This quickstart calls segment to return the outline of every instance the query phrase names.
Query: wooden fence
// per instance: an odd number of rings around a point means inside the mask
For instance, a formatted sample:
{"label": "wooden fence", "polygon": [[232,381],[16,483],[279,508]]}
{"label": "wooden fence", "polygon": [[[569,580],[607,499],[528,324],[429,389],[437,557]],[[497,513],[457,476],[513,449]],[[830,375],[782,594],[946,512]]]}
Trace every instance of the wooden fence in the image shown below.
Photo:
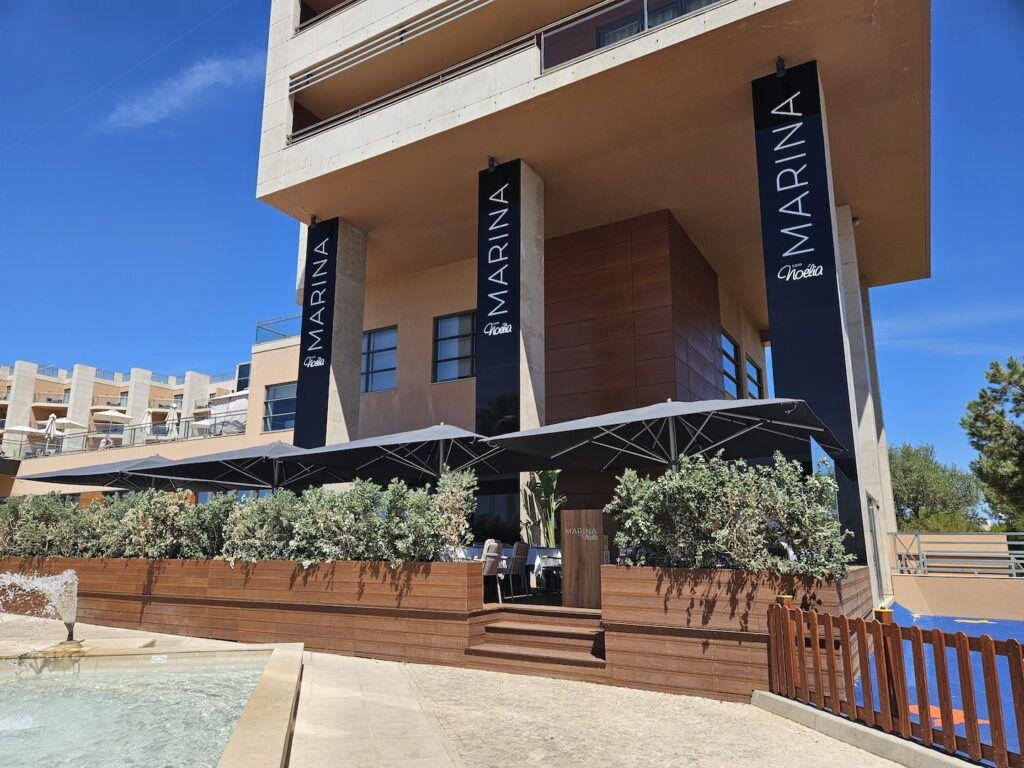
{"label": "wooden fence", "polygon": [[985,760],[1001,768],[1024,768],[1020,748],[1024,741],[1024,659],[1021,642],[994,640],[987,635],[969,637],[961,631],[954,634],[892,624],[890,611],[876,611],[874,621],[791,608],[791,600],[783,598],[769,609],[770,690],[774,693],[961,757],[977,762]]}

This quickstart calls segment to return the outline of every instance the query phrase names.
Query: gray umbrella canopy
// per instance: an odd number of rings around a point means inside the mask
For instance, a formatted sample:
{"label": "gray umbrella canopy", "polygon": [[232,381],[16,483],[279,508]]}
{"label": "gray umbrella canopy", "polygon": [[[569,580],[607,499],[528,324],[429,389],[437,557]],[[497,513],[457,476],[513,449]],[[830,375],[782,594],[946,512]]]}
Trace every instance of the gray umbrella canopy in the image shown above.
{"label": "gray umbrella canopy", "polygon": [[362,439],[311,449],[293,449],[295,457],[310,465],[324,466],[344,475],[386,481],[396,477],[414,481],[425,481],[438,477],[442,465],[454,470],[473,469],[482,475],[494,475],[521,471],[525,466],[537,463],[536,458],[520,456],[502,447],[491,444],[482,436],[451,425],[439,424],[428,428]]}
{"label": "gray umbrella canopy", "polygon": [[120,488],[132,490],[142,490],[153,488],[164,490],[176,490],[185,486],[181,483],[168,478],[146,476],[134,473],[148,471],[153,468],[166,465],[168,460],[156,455],[151,457],[58,470],[26,476],[22,479],[34,481],[62,484]]}
{"label": "gray umbrella canopy", "polygon": [[721,450],[726,459],[770,457],[777,450],[789,455],[807,449],[811,437],[836,460],[846,459],[846,450],[802,400],[771,399],[767,400],[720,400],[689,402],[670,401],[640,408],[595,416],[490,438],[491,444],[558,463],[561,467],[592,470],[618,469],[673,465],[680,455],[713,455]]}
{"label": "gray umbrella canopy", "polygon": [[251,489],[302,488],[314,482],[327,483],[351,479],[323,467],[310,465],[302,459],[303,451],[278,441],[268,444],[166,462],[140,470],[136,468],[133,473],[141,472],[148,477],[166,479],[192,489],[207,489],[212,486],[226,490],[235,489]]}

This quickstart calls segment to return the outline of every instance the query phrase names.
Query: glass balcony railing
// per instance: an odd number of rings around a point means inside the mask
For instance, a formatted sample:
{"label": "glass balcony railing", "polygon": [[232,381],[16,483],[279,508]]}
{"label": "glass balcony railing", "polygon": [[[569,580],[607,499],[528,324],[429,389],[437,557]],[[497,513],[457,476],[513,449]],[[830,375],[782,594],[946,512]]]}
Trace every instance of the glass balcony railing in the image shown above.
{"label": "glass balcony railing", "polygon": [[70,393],[40,392],[36,392],[33,396],[33,403],[58,404],[68,404],[70,397]]}
{"label": "glass balcony railing", "polygon": [[114,394],[112,395],[102,395],[93,397],[92,402],[92,406],[102,406],[112,408],[126,408],[128,403],[128,394]]}
{"label": "glass balcony railing", "polygon": [[177,409],[180,412],[183,406],[183,402],[181,398],[150,398],[148,408],[165,410],[173,408]]}
{"label": "glass balcony railing", "polygon": [[599,50],[630,39],[643,32],[722,1],[718,0],[622,0],[604,5],[541,34],[542,70],[559,66]]}
{"label": "glass balcony railing", "polygon": [[247,421],[247,409],[174,420],[170,423],[160,422],[136,425],[104,424],[88,431],[68,431],[49,439],[35,436],[4,440],[4,458],[25,459],[108,450],[123,447],[153,445],[169,442],[194,440],[215,437],[244,434]]}
{"label": "glass balcony railing", "polygon": [[131,376],[128,373],[106,369],[97,369],[95,375],[97,379],[109,381],[117,381],[119,375],[122,380],[126,380]]}
{"label": "glass balcony railing", "polygon": [[301,313],[257,322],[255,344],[299,335],[301,331]]}

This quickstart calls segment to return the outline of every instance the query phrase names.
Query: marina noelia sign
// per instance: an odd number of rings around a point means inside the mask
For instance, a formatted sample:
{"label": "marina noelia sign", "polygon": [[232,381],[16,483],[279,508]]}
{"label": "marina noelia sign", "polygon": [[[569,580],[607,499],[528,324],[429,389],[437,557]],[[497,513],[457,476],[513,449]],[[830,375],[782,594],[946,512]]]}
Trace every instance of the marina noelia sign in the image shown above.
{"label": "marina noelia sign", "polygon": [[476,352],[476,431],[487,436],[519,430],[519,377],[520,283],[521,261],[521,162],[516,160],[479,172],[478,210]]}
{"label": "marina noelia sign", "polygon": [[[854,448],[852,409],[842,315],[829,162],[823,108],[817,63],[812,61],[754,80],[752,90],[763,249],[775,391],[777,396],[804,399],[849,452]],[[836,462],[843,525],[854,532],[858,557],[863,557],[863,525],[854,461]]]}
{"label": "marina noelia sign", "polygon": [[324,446],[326,441],[327,413],[330,380],[339,220],[335,218],[310,225],[308,229],[303,287],[299,366],[297,381],[293,444],[305,448]]}

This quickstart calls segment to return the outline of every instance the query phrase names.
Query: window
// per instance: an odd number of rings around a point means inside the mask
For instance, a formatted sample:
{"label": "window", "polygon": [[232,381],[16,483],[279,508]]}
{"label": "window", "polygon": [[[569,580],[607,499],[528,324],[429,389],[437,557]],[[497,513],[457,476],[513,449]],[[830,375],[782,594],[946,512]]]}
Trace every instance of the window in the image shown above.
{"label": "window", "polygon": [[753,399],[762,399],[764,396],[764,385],[762,369],[747,355],[746,360],[747,397]]}
{"label": "window", "polygon": [[464,313],[435,318],[434,329],[434,372],[433,379],[435,383],[467,378],[475,376],[475,312]]}
{"label": "window", "polygon": [[240,363],[236,369],[236,391],[242,391],[248,389],[250,379],[251,363]]}
{"label": "window", "polygon": [[607,24],[597,28],[597,49],[612,45],[639,33],[643,25],[643,14],[636,14]]}
{"label": "window", "polygon": [[397,326],[364,332],[362,339],[361,378],[360,392],[364,393],[384,391],[396,388]]}
{"label": "window", "polygon": [[722,359],[724,377],[723,381],[725,392],[735,398],[740,397],[740,356],[738,344],[723,331],[721,335]]}
{"label": "window", "polygon": [[671,0],[655,7],[652,2],[648,12],[648,21],[649,27],[656,27],[683,14],[683,5],[682,0]]}
{"label": "window", "polygon": [[296,382],[287,383],[267,386],[264,407],[263,432],[267,432],[290,429],[294,428],[296,404]]}

